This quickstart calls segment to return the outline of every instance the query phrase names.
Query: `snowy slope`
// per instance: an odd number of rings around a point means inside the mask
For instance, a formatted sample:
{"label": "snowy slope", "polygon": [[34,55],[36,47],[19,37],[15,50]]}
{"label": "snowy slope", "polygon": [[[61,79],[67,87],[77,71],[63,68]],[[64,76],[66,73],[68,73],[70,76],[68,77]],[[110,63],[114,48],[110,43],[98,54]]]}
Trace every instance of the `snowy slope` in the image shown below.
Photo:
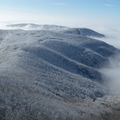
{"label": "snowy slope", "polygon": [[[0,102],[0,115],[5,116],[5,114],[8,115],[11,120],[14,119],[22,120],[24,116],[28,119],[49,119],[54,120],[63,119],[78,119],[81,117],[86,117],[95,112],[90,110],[88,106],[92,100],[101,98],[108,94],[108,91],[106,87],[103,83],[102,75],[98,71],[98,69],[103,67],[106,62],[107,62],[109,57],[119,52],[119,50],[103,42],[88,37],[76,35],[68,34],[60,32],[41,30],[23,31],[25,30],[0,30]],[[102,111],[104,106],[103,105],[96,114],[98,115]],[[95,104],[90,106],[94,107],[93,108],[97,106]],[[81,102],[85,103],[82,106]],[[85,98],[86,102],[84,100]]]}

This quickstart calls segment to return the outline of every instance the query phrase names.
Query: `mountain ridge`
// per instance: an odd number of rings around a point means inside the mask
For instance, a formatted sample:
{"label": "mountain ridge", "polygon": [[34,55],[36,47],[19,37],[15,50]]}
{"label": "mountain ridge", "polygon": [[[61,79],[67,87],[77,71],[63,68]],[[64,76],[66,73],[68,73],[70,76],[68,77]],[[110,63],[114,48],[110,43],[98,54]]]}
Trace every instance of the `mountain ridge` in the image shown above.
{"label": "mountain ridge", "polygon": [[44,25],[29,23],[22,23],[18,24],[13,24],[7,25],[8,28],[23,29],[30,30],[28,29],[33,30],[37,29],[40,30],[46,30],[61,31],[63,33],[75,35],[87,36],[91,37],[89,36],[93,37],[91,36],[96,37],[105,37],[105,35],[99,33],[94,31],[95,30],[93,30],[86,28],[72,28],[64,26],[52,25]]}
{"label": "mountain ridge", "polygon": [[[102,74],[99,72],[99,68],[102,68],[108,61],[109,57],[118,53],[120,53],[120,50],[104,42],[91,38],[87,36],[83,36],[74,34],[67,34],[63,32],[59,31],[43,30],[0,30],[0,94],[0,116],[9,116],[9,120],[17,119],[21,120],[25,118],[26,119],[34,119],[38,120],[41,119],[45,120],[48,119],[53,120],[64,119],[62,120],[68,119],[72,120],[73,119],[89,119],[91,114],[95,117],[100,117],[104,110],[108,112],[111,108],[107,107],[106,103],[102,104],[105,99],[103,98],[109,95],[109,89],[105,86],[104,82],[107,82],[102,78]],[[96,112],[99,105],[100,109]],[[56,113],[57,119],[55,116]],[[5,113],[2,112],[5,111]]]}
{"label": "mountain ridge", "polygon": [[[8,31],[8,37],[2,40],[1,45],[1,57],[2,60],[5,56],[5,60],[6,59],[8,55],[8,62],[9,60],[9,56],[14,55],[19,58],[19,56],[24,56],[24,54],[28,54],[33,55],[37,59],[41,59],[46,62],[50,64],[68,72],[70,72],[70,74],[78,74],[78,75],[96,82],[101,83],[103,82],[101,74],[97,71],[98,68],[103,66],[105,61],[106,62],[107,62],[107,58],[113,54],[117,52],[117,49],[103,42],[90,38],[79,36],[75,37],[74,34],[71,38],[71,35],[65,34],[58,33],[49,31],[27,31],[20,30],[16,31]],[[24,59],[20,61],[22,64],[22,61],[27,61],[29,57],[31,59],[30,55],[27,59],[25,56],[25,60]],[[90,47],[94,45],[94,43],[97,49],[93,49]],[[104,51],[104,56],[101,54],[101,50]],[[14,65],[17,67],[18,62],[16,60],[17,64]],[[3,51],[6,56],[2,55]],[[9,52],[7,53],[8,49],[11,53]],[[68,37],[69,35],[70,39],[66,37]],[[109,51],[110,49],[110,55],[109,53],[108,55]],[[102,48],[99,50],[98,48]],[[13,61],[12,64],[14,64]],[[39,65],[39,60],[38,63]],[[18,69],[20,68],[15,68]]]}

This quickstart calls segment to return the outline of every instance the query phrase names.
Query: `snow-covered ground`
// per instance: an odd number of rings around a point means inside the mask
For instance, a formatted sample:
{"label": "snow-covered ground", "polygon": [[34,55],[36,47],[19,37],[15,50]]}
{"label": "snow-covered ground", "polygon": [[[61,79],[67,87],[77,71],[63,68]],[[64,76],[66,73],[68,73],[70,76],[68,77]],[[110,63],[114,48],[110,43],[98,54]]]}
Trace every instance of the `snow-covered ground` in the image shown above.
{"label": "snow-covered ground", "polygon": [[[104,113],[111,113],[113,108],[119,111],[117,107],[119,108],[119,98],[115,99],[115,97],[110,96],[109,90],[105,84],[106,82],[99,71],[100,68],[103,68],[108,61],[108,58],[114,55],[119,53],[120,51],[114,47],[104,42],[89,37],[87,36],[99,37],[103,37],[105,36],[89,29],[74,29],[61,26],[50,25],[46,25],[38,30],[20,30],[23,26],[24,27],[28,26],[28,24],[9,25],[8,27],[20,27],[20,29],[6,30],[0,30],[0,115],[7,120],[9,117],[9,120],[37,119],[38,120],[42,119],[47,120],[58,120],[73,119],[78,120],[87,119],[91,120],[95,119],[102,120],[102,117],[104,117]],[[34,24],[29,24],[33,27],[41,27]]]}

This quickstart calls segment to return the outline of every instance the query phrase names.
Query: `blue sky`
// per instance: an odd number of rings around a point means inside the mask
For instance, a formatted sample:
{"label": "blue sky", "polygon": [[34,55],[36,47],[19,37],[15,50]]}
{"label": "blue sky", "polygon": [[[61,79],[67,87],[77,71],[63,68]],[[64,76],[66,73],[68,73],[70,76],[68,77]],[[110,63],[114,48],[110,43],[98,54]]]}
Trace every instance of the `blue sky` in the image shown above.
{"label": "blue sky", "polygon": [[42,24],[54,24],[70,26],[81,26],[81,25],[85,26],[92,24],[96,25],[98,24],[102,25],[107,24],[116,24],[116,25],[120,23],[120,0],[0,0],[0,22],[32,22]]}

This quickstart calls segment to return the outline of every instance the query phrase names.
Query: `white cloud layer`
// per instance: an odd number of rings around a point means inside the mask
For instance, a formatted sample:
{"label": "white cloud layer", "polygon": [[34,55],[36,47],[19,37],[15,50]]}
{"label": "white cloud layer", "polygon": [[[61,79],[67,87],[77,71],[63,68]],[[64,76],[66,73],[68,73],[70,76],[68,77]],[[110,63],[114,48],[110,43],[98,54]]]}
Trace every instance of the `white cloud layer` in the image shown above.
{"label": "white cloud layer", "polygon": [[[105,68],[100,69],[100,71],[103,75],[106,82],[107,80],[107,84],[110,89],[110,92],[114,94],[120,95],[120,55],[116,55],[116,56],[109,58],[109,64],[107,64]],[[120,49],[120,25],[115,25],[117,26],[113,25],[115,26],[110,26],[100,30],[101,31],[106,35],[106,38],[100,39],[103,41],[109,43],[109,44],[114,46],[119,49]]]}
{"label": "white cloud layer", "polygon": [[109,59],[109,64],[104,68],[100,69],[100,71],[103,75],[106,82],[107,82],[107,86],[109,87],[110,91],[110,93],[120,95],[120,55],[119,55],[117,56],[116,56],[112,58]]}

